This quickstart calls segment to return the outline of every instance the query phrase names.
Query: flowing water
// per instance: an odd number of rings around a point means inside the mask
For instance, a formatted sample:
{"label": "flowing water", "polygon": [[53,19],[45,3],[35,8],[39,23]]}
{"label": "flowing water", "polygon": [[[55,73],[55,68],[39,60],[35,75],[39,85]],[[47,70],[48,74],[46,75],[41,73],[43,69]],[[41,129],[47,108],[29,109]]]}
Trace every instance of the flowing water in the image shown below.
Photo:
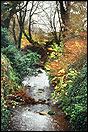
{"label": "flowing water", "polygon": [[[36,101],[42,101],[46,103],[44,104],[27,105],[23,105],[19,107],[14,108],[13,113],[13,117],[11,119],[10,125],[10,129],[7,131],[71,131],[71,129],[70,125],[66,119],[65,116],[61,110],[57,108],[58,104],[57,103],[53,103],[49,98],[51,97],[51,91],[54,89],[50,86],[49,82],[48,77],[46,73],[43,69],[39,68],[37,68],[37,71],[41,70],[42,71],[40,74],[39,72],[37,76],[27,76],[22,83],[23,83],[24,89],[28,89],[27,90],[28,95],[33,97]],[[54,113],[56,114],[52,115],[46,114],[50,111],[56,112]],[[42,115],[41,112],[44,112]],[[47,104],[48,103],[50,104]]]}

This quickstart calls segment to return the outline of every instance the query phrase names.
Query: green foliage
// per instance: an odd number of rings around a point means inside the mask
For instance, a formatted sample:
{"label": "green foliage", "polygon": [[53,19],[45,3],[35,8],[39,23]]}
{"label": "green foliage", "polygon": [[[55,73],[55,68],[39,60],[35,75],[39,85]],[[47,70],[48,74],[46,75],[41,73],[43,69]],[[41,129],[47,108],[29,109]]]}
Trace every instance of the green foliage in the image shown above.
{"label": "green foliage", "polygon": [[6,105],[3,97],[1,97],[1,131],[6,131],[8,126],[9,121],[11,116],[10,117],[10,112],[7,108],[7,105]]}
{"label": "green foliage", "polygon": [[[38,54],[31,51],[28,52],[28,54],[23,54],[20,50],[19,51],[12,40],[11,42],[11,40],[8,36],[8,34],[7,29],[3,28],[1,28],[1,39],[2,37],[1,46],[1,53],[2,51],[1,58],[1,96],[2,94],[1,100],[2,98],[1,107],[1,127],[2,131],[6,130],[7,128],[10,114],[10,110],[9,112],[7,105],[8,107],[8,103],[6,105],[6,102],[8,102],[8,94],[9,95],[16,90],[22,88],[22,86],[18,85],[22,80],[20,79],[22,79],[22,75],[24,75],[25,73],[25,75],[29,72],[28,68],[32,68],[36,63],[38,63],[40,56],[39,54],[38,56]],[[11,101],[13,105],[16,105],[17,103],[13,101],[13,102]]]}
{"label": "green foliage", "polygon": [[50,58],[55,58],[56,60],[56,56],[58,59],[62,54],[62,50],[64,45],[63,42],[60,42],[60,46],[57,45],[59,44],[53,43],[54,44],[50,46],[53,47],[49,49],[53,50],[50,55]]}
{"label": "green foliage", "polygon": [[60,52],[58,53],[62,52],[62,49],[64,45],[62,41],[60,42],[60,46],[57,45],[59,44],[53,43],[53,45],[51,45],[51,46],[55,52]]}
{"label": "green foliage", "polygon": [[11,64],[9,60],[5,55],[1,54],[1,91],[5,97],[11,92],[16,90],[18,87],[17,82],[18,84],[19,78],[17,76],[16,72],[14,72],[13,67],[12,69]]}
{"label": "green foliage", "polygon": [[86,62],[83,66],[83,67],[80,71],[80,72],[74,69],[75,68],[70,68],[68,74],[66,75],[66,79],[65,83],[61,77],[60,80],[60,85],[59,89],[62,91],[59,93],[58,94],[58,90],[55,90],[54,94],[53,95],[54,100],[58,100],[58,96],[59,97],[59,101],[61,101],[61,103],[60,108],[61,106],[64,112],[69,118],[71,123],[72,123],[74,129],[74,126],[77,131],[86,131],[87,129],[87,64]]}
{"label": "green foliage", "polygon": [[[16,83],[20,80],[19,79],[11,66],[11,62],[10,61],[6,56],[6,55],[1,54],[1,129],[2,131],[6,131],[8,129],[8,125],[11,115],[10,111],[8,109],[8,103],[9,99],[8,101],[8,96],[12,94],[11,93],[18,89],[20,89],[23,87],[17,84],[19,83]],[[13,105],[17,105],[17,102],[15,102],[11,100],[12,104]]]}
{"label": "green foliage", "polygon": [[1,48],[2,53],[6,55],[8,57],[11,62],[11,64],[14,69],[14,70],[17,74],[20,79],[22,78],[22,75],[27,74],[28,74],[29,70],[28,72],[28,68],[32,67],[31,68],[37,63],[38,63],[40,57],[41,56],[36,53],[37,52],[32,52],[30,49],[27,55],[26,53],[25,55],[19,50],[17,48],[12,42],[8,36],[7,30],[4,28],[2,28],[2,50]]}
{"label": "green foliage", "polygon": [[31,51],[29,51],[29,53],[25,55],[19,56],[21,55],[17,56],[16,55],[15,61],[16,62],[12,64],[14,64],[13,68],[14,67],[18,73],[20,73],[21,76],[25,74],[25,75],[29,72],[28,68],[32,68],[39,60],[39,56],[40,57],[38,54]]}
{"label": "green foliage", "polygon": [[12,41],[8,35],[9,32],[8,32],[6,28],[2,28],[1,26],[1,48],[4,47],[5,48],[10,45],[15,45],[14,41]]}

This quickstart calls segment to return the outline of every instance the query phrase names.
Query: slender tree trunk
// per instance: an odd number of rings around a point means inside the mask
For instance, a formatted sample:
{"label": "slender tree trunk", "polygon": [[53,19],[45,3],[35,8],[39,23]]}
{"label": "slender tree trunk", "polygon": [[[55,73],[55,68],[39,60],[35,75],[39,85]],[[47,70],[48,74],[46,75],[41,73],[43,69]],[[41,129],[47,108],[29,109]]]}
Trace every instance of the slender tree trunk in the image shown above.
{"label": "slender tree trunk", "polygon": [[30,37],[26,34],[24,30],[23,31],[23,32],[26,38],[30,43],[34,44],[38,44],[40,43],[36,42],[31,38],[30,40]]}
{"label": "slender tree trunk", "polygon": [[70,1],[67,1],[67,4],[65,5],[66,7],[66,9],[64,8],[63,1],[59,1],[60,5],[60,10],[62,21],[65,26],[65,27],[69,27],[70,21],[70,17],[69,19],[70,15]]}
{"label": "slender tree trunk", "polygon": [[18,48],[21,49],[21,44],[22,34],[22,30],[20,30],[18,41]]}
{"label": "slender tree trunk", "polygon": [[15,18],[13,18],[13,26],[12,31],[13,29],[13,35],[16,46],[17,46],[17,41],[15,31]]}
{"label": "slender tree trunk", "polygon": [[30,41],[32,39],[31,30],[31,16],[30,14],[29,23],[29,33]]}
{"label": "slender tree trunk", "polygon": [[59,33],[58,38],[59,36],[58,42],[58,46],[60,46],[61,39],[62,27],[60,15],[60,12],[58,6],[58,1],[56,1],[56,10],[58,14],[58,18],[60,26]]}
{"label": "slender tree trunk", "polygon": [[27,40],[30,42],[30,38],[28,36],[23,29],[23,32]]}

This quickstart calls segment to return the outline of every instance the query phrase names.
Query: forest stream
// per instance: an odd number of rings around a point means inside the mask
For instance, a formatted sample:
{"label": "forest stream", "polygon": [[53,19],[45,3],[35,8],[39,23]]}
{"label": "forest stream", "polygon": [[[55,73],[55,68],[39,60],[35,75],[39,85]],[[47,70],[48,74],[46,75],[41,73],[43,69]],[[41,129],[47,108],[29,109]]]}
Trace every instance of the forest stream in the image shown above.
{"label": "forest stream", "polygon": [[[58,108],[58,103],[53,102],[50,100],[51,94],[52,89],[53,91],[53,87],[50,85],[47,73],[43,69],[39,68],[37,68],[37,75],[35,77],[34,75],[25,77],[23,82],[22,82],[24,89],[28,89],[27,90],[28,95],[33,97],[36,101],[44,102],[44,104],[24,105],[18,106],[14,108],[13,109],[13,115],[10,122],[10,127],[8,131],[71,131],[71,127],[69,123],[65,117],[65,116],[61,110],[61,109]],[[53,114],[49,114],[50,111],[54,113]],[[38,72],[38,71],[42,71],[40,72]]]}

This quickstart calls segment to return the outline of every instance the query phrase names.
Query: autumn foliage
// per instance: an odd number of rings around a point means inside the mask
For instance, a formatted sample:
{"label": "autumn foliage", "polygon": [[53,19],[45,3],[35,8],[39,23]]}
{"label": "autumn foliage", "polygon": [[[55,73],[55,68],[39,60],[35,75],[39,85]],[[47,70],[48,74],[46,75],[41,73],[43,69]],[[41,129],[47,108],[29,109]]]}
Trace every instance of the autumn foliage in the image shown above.
{"label": "autumn foliage", "polygon": [[[62,52],[62,54],[59,58],[58,56],[58,52],[56,55],[55,59],[50,59],[50,61],[46,66],[45,68],[49,70],[50,70],[50,71],[53,75],[57,76],[59,71],[62,69],[65,69],[65,73],[64,74],[68,71],[66,70],[68,67],[69,66],[73,63],[74,63],[74,68],[77,64],[78,62],[81,66],[82,65],[81,61],[82,59],[86,59],[87,47],[86,39],[85,39],[87,34],[85,33],[84,39],[83,39],[80,37],[79,39],[77,38],[72,39],[65,42],[64,45]],[[62,75],[63,77],[63,73],[62,72],[60,76]]]}
{"label": "autumn foliage", "polygon": [[87,117],[86,119],[87,111],[87,41],[86,32],[84,33],[81,32],[79,36],[79,37],[72,38],[68,40],[64,40],[64,45],[62,49],[60,48],[58,48],[57,44],[54,44],[55,49],[51,47],[47,49],[51,51],[51,53],[45,67],[48,72],[49,70],[49,73],[50,79],[53,84],[54,88],[54,92],[52,94],[52,101],[61,101],[61,105],[60,106],[69,119],[73,126],[73,130],[77,130],[84,131],[87,129]]}

